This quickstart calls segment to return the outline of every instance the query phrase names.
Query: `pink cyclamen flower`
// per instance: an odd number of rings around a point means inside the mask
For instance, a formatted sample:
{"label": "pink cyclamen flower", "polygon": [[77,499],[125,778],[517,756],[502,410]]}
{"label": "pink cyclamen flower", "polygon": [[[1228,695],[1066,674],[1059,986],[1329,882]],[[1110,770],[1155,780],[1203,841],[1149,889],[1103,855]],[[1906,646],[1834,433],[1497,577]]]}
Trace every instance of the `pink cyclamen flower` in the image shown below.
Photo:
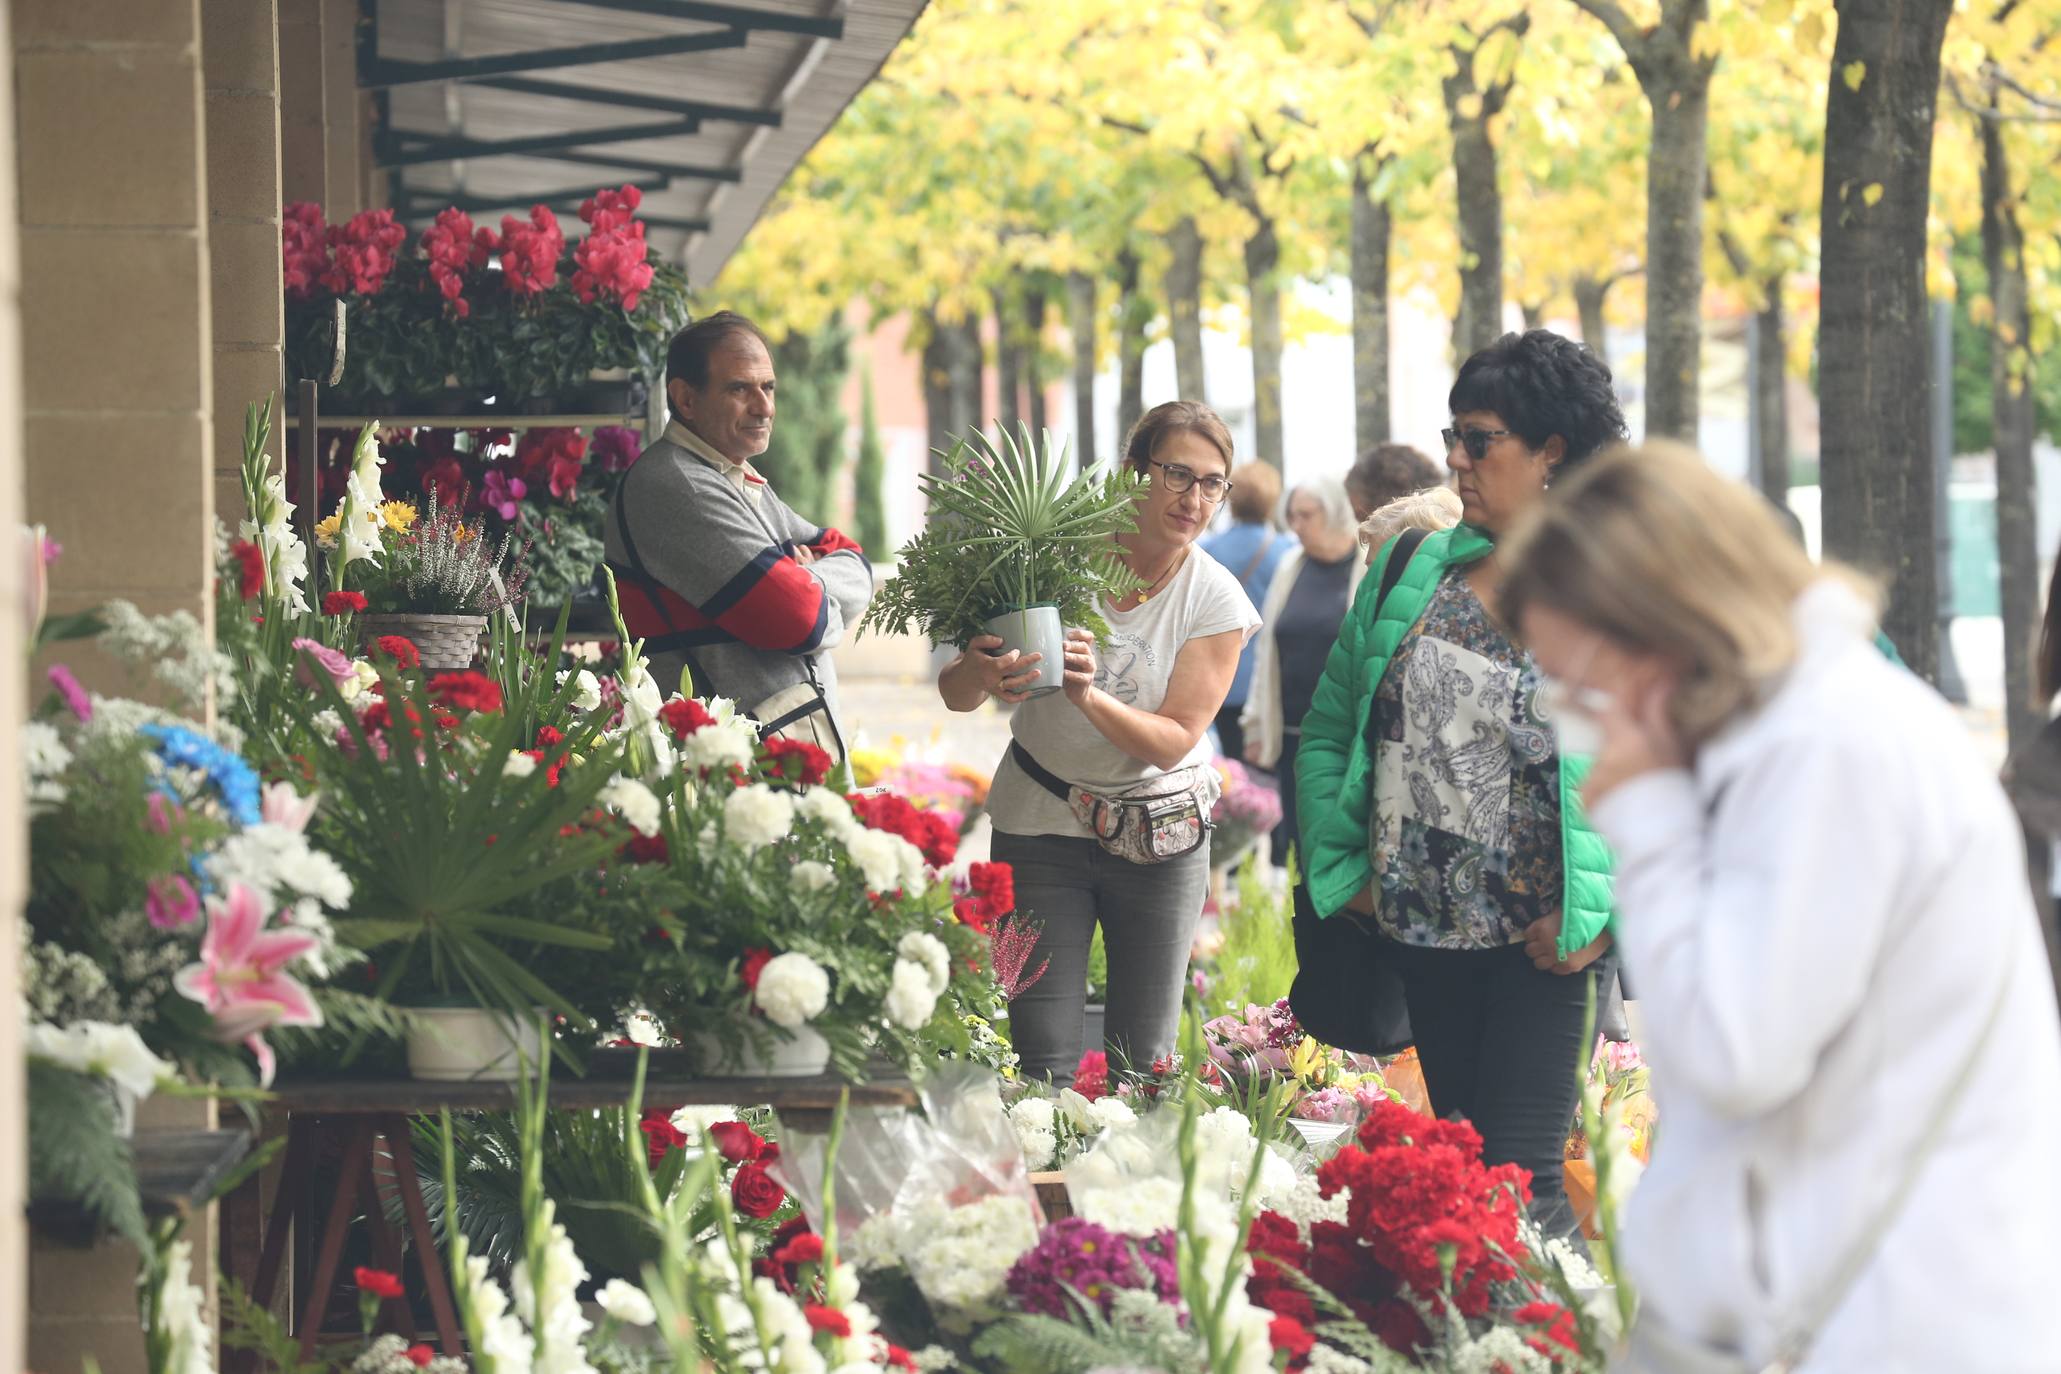
{"label": "pink cyclamen flower", "polygon": [[289,783],[277,782],[265,786],[262,793],[262,821],[296,833],[303,833],[317,806],[318,796],[311,794],[303,799]]}
{"label": "pink cyclamen flower", "polygon": [[160,793],[154,792],[147,799],[147,825],[154,832],[162,835],[170,833],[173,827],[181,818],[181,809],[177,802]]}
{"label": "pink cyclamen flower", "polygon": [[186,966],[174,978],[174,986],[185,996],[203,1005],[214,1019],[213,1037],[224,1043],[243,1042],[257,1058],[262,1086],[270,1086],[276,1067],[275,1057],[262,1033],[273,1026],[320,1026],[324,1018],[305,986],[284,971],[285,967],[320,944],[314,935],[287,929],[266,929],[266,915],[255,894],[241,883],[234,883],[226,899],[208,898],[209,927],[202,943],[200,962]]}
{"label": "pink cyclamen flower", "polygon": [[310,666],[311,662],[322,669],[339,689],[356,681],[356,674],[349,657],[339,651],[328,647],[313,639],[298,637],[291,641],[291,647],[302,656],[296,668],[296,679],[302,686],[312,689],[318,685]]}
{"label": "pink cyclamen flower", "polygon": [[150,881],[145,905],[146,915],[153,927],[164,930],[184,928],[197,919],[201,911],[201,902],[191,883],[181,875],[162,875]]}
{"label": "pink cyclamen flower", "polygon": [[505,523],[515,521],[520,502],[526,497],[527,485],[521,478],[511,477],[499,470],[487,472],[480,495],[483,507],[494,511]]}
{"label": "pink cyclamen flower", "polygon": [[63,699],[67,707],[81,723],[90,722],[93,716],[93,709],[90,697],[74,675],[64,664],[54,664],[48,670],[48,679]]}

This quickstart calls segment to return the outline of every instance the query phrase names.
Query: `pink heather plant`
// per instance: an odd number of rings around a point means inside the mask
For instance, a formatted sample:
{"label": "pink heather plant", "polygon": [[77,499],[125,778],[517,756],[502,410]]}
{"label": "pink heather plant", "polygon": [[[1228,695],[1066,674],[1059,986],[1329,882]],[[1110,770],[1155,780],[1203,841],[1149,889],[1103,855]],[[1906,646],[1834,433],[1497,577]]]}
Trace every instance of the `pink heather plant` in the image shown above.
{"label": "pink heather plant", "polygon": [[1049,966],[1049,957],[1026,976],[1025,971],[1042,935],[1042,926],[1012,918],[997,927],[991,941],[991,959],[999,987],[1005,1000],[1012,1001],[1038,982]]}

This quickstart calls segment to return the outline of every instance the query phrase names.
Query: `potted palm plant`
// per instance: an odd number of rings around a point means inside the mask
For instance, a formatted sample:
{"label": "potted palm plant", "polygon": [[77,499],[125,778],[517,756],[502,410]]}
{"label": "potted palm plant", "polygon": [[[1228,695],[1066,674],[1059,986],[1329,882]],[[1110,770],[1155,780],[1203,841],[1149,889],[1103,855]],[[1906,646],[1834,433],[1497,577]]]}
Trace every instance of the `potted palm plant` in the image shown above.
{"label": "potted palm plant", "polygon": [[[1075,626],[1106,634],[1096,602],[1120,597],[1140,584],[1122,560],[1114,536],[1136,529],[1134,502],[1140,479],[1126,468],[1074,472],[1065,445],[1045,430],[1035,442],[1027,425],[1013,434],[1000,429],[995,439],[976,429],[945,453],[945,474],[919,478],[932,510],[927,528],[900,550],[898,574],[880,591],[863,625],[898,635],[919,630],[935,645],[949,642],[962,647],[979,634],[998,635],[1004,642],[995,652],[1041,653],[1047,666],[1062,660],[1064,627]],[[1060,689],[1059,674],[1053,671],[1031,690],[1034,696]]]}

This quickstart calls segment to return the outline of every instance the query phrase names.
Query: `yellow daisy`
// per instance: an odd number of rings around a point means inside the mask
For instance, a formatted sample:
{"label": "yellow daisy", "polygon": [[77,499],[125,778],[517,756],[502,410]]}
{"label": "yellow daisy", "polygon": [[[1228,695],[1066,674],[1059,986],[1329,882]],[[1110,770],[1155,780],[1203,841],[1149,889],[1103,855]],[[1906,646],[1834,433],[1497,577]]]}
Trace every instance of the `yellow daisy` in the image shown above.
{"label": "yellow daisy", "polygon": [[379,511],[381,520],[386,529],[398,533],[405,533],[412,528],[418,517],[418,512],[415,506],[407,502],[395,500],[383,503]]}

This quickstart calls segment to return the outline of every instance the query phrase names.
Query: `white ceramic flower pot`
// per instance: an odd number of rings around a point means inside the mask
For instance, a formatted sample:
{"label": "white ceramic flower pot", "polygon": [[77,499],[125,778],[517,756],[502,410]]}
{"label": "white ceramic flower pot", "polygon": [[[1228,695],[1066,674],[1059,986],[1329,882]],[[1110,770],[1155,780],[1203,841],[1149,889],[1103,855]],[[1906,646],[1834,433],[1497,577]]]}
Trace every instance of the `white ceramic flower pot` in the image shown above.
{"label": "white ceramic flower pot", "polygon": [[1043,604],[1003,611],[985,620],[985,630],[1003,640],[1001,648],[991,651],[998,655],[1016,650],[1026,655],[1035,653],[1043,656],[1037,666],[1042,676],[1029,689],[1028,695],[1035,697],[1062,690],[1064,667],[1064,630],[1056,605]]}
{"label": "white ceramic flower pot", "polygon": [[1351,1122],[1322,1122],[1291,1118],[1289,1124],[1296,1130],[1311,1149],[1318,1150],[1333,1144],[1349,1134],[1353,1127]]}
{"label": "white ceramic flower pot", "polygon": [[407,1047],[409,1069],[413,1078],[434,1081],[513,1081],[520,1075],[524,1062],[535,1067],[544,1052],[538,1021],[528,1020],[518,1024],[507,1014],[474,1007],[411,1008]]}
{"label": "white ceramic flower pot", "polygon": [[831,1051],[827,1039],[808,1025],[783,1033],[774,1027],[761,1049],[749,1036],[740,1040],[732,1051],[715,1035],[691,1032],[684,1037],[686,1046],[693,1051],[700,1075],[705,1078],[812,1077],[826,1072]]}

